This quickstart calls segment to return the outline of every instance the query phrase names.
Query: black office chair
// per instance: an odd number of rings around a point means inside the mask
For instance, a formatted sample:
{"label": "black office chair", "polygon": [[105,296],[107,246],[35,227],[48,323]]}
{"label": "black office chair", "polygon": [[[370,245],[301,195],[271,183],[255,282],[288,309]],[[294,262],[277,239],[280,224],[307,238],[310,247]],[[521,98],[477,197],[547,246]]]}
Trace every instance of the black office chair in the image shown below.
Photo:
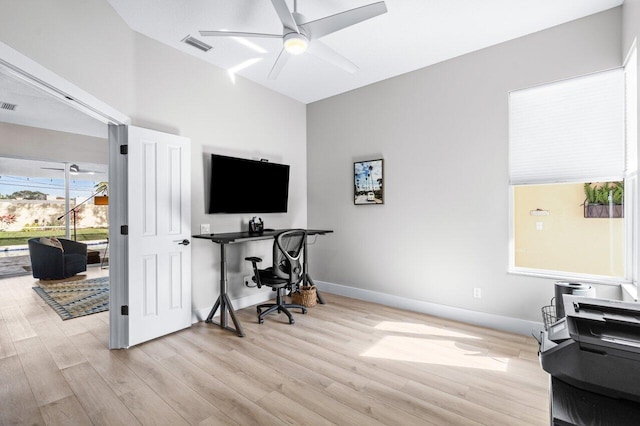
{"label": "black office chair", "polygon": [[258,321],[262,325],[265,316],[277,310],[278,313],[284,312],[289,319],[290,324],[296,323],[289,309],[296,308],[300,309],[303,314],[307,314],[307,310],[303,305],[285,303],[283,298],[286,290],[293,290],[303,280],[303,268],[302,259],[306,238],[306,230],[288,230],[276,235],[273,247],[273,267],[261,270],[256,265],[263,260],[257,257],[248,257],[244,259],[252,262],[254,275],[253,280],[259,289],[264,285],[271,287],[276,293],[276,303],[261,304],[257,307]]}

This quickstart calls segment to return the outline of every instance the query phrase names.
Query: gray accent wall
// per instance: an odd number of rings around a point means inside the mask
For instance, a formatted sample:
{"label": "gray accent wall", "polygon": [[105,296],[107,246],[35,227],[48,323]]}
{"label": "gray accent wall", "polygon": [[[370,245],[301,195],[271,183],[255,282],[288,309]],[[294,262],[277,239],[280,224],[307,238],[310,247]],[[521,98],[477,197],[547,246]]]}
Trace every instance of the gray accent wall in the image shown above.
{"label": "gray accent wall", "polygon": [[[312,247],[311,272],[316,280],[362,290],[368,290],[412,300],[523,320],[541,322],[540,307],[549,303],[553,293],[553,280],[507,274],[509,253],[508,96],[509,91],[621,66],[621,7],[604,12],[466,55],[307,106],[308,212],[310,227],[335,229],[335,233]],[[353,206],[353,161],[384,158],[384,205]],[[621,292],[614,286],[598,286],[598,296],[618,298]],[[473,298],[474,287],[481,288],[482,298]]]}

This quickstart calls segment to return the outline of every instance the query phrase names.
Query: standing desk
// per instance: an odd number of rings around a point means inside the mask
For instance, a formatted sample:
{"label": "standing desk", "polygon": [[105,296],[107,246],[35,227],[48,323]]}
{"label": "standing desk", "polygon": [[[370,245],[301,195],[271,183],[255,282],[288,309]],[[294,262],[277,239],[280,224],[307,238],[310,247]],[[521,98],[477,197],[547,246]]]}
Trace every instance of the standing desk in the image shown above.
{"label": "standing desk", "polygon": [[[235,311],[227,293],[227,274],[226,247],[228,244],[271,239],[280,233],[289,229],[281,229],[277,230],[266,230],[260,234],[245,232],[222,233],[193,235],[194,238],[205,239],[209,240],[220,245],[220,294],[216,301],[205,322],[208,323],[213,323],[212,319],[218,309],[221,308],[220,321],[219,326],[224,329],[237,333],[241,338],[245,335],[239,320],[237,319]],[[314,284],[308,272],[307,251],[307,244],[305,238],[305,251],[303,259],[303,284]],[[331,230],[306,230],[307,236],[312,235],[323,235],[334,232]],[[233,322],[235,328],[228,326],[227,311]],[[318,301],[322,304],[326,303],[318,293]]]}

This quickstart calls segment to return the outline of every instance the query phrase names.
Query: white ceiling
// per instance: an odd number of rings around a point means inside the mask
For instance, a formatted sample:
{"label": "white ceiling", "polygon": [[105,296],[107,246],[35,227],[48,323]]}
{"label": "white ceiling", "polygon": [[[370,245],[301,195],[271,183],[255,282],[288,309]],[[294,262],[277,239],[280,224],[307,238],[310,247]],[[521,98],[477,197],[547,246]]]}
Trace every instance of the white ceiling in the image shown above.
{"label": "white ceiling", "polygon": [[16,77],[6,68],[0,65],[0,103],[7,103],[17,105],[13,111],[0,108],[0,122],[4,122],[21,125],[103,138],[107,138],[107,125],[79,111],[68,104]]}
{"label": "white ceiling", "polygon": [[[266,78],[282,47],[281,40],[256,38],[250,39],[268,52],[261,54],[231,39],[216,37],[200,37],[198,30],[223,30],[268,33],[281,33],[282,26],[270,0],[107,0],[131,28],[152,38],[223,68],[228,69],[250,59],[259,58],[259,62],[237,73],[264,86],[305,103],[309,103],[418,69],[461,55],[618,6],[622,0],[386,0],[387,13],[321,38],[323,42],[356,64],[360,69],[354,74],[349,74],[308,54],[292,57],[275,81]],[[298,9],[309,21],[371,3],[376,0],[298,0]],[[214,47],[206,53],[180,42],[188,34]],[[289,7],[293,9],[293,0],[287,0]]]}
{"label": "white ceiling", "polygon": [[[2,175],[0,175],[0,180],[5,176],[15,176],[45,178],[58,179],[64,179],[64,163],[60,162],[55,162],[21,159],[0,157],[0,171],[2,171]],[[108,165],[78,162],[73,164],[78,165],[81,172],[70,176],[74,180],[93,181],[106,181],[108,173]]]}

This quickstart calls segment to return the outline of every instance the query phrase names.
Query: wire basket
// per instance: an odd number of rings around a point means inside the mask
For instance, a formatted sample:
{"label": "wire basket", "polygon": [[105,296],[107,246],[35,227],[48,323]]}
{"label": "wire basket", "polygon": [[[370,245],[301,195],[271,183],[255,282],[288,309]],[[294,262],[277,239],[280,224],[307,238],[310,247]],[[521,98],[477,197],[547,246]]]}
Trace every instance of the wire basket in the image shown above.
{"label": "wire basket", "polygon": [[551,304],[542,307],[541,309],[543,321],[544,326],[545,330],[548,330],[549,326],[557,321],[556,309],[555,302],[555,297],[551,299]]}

